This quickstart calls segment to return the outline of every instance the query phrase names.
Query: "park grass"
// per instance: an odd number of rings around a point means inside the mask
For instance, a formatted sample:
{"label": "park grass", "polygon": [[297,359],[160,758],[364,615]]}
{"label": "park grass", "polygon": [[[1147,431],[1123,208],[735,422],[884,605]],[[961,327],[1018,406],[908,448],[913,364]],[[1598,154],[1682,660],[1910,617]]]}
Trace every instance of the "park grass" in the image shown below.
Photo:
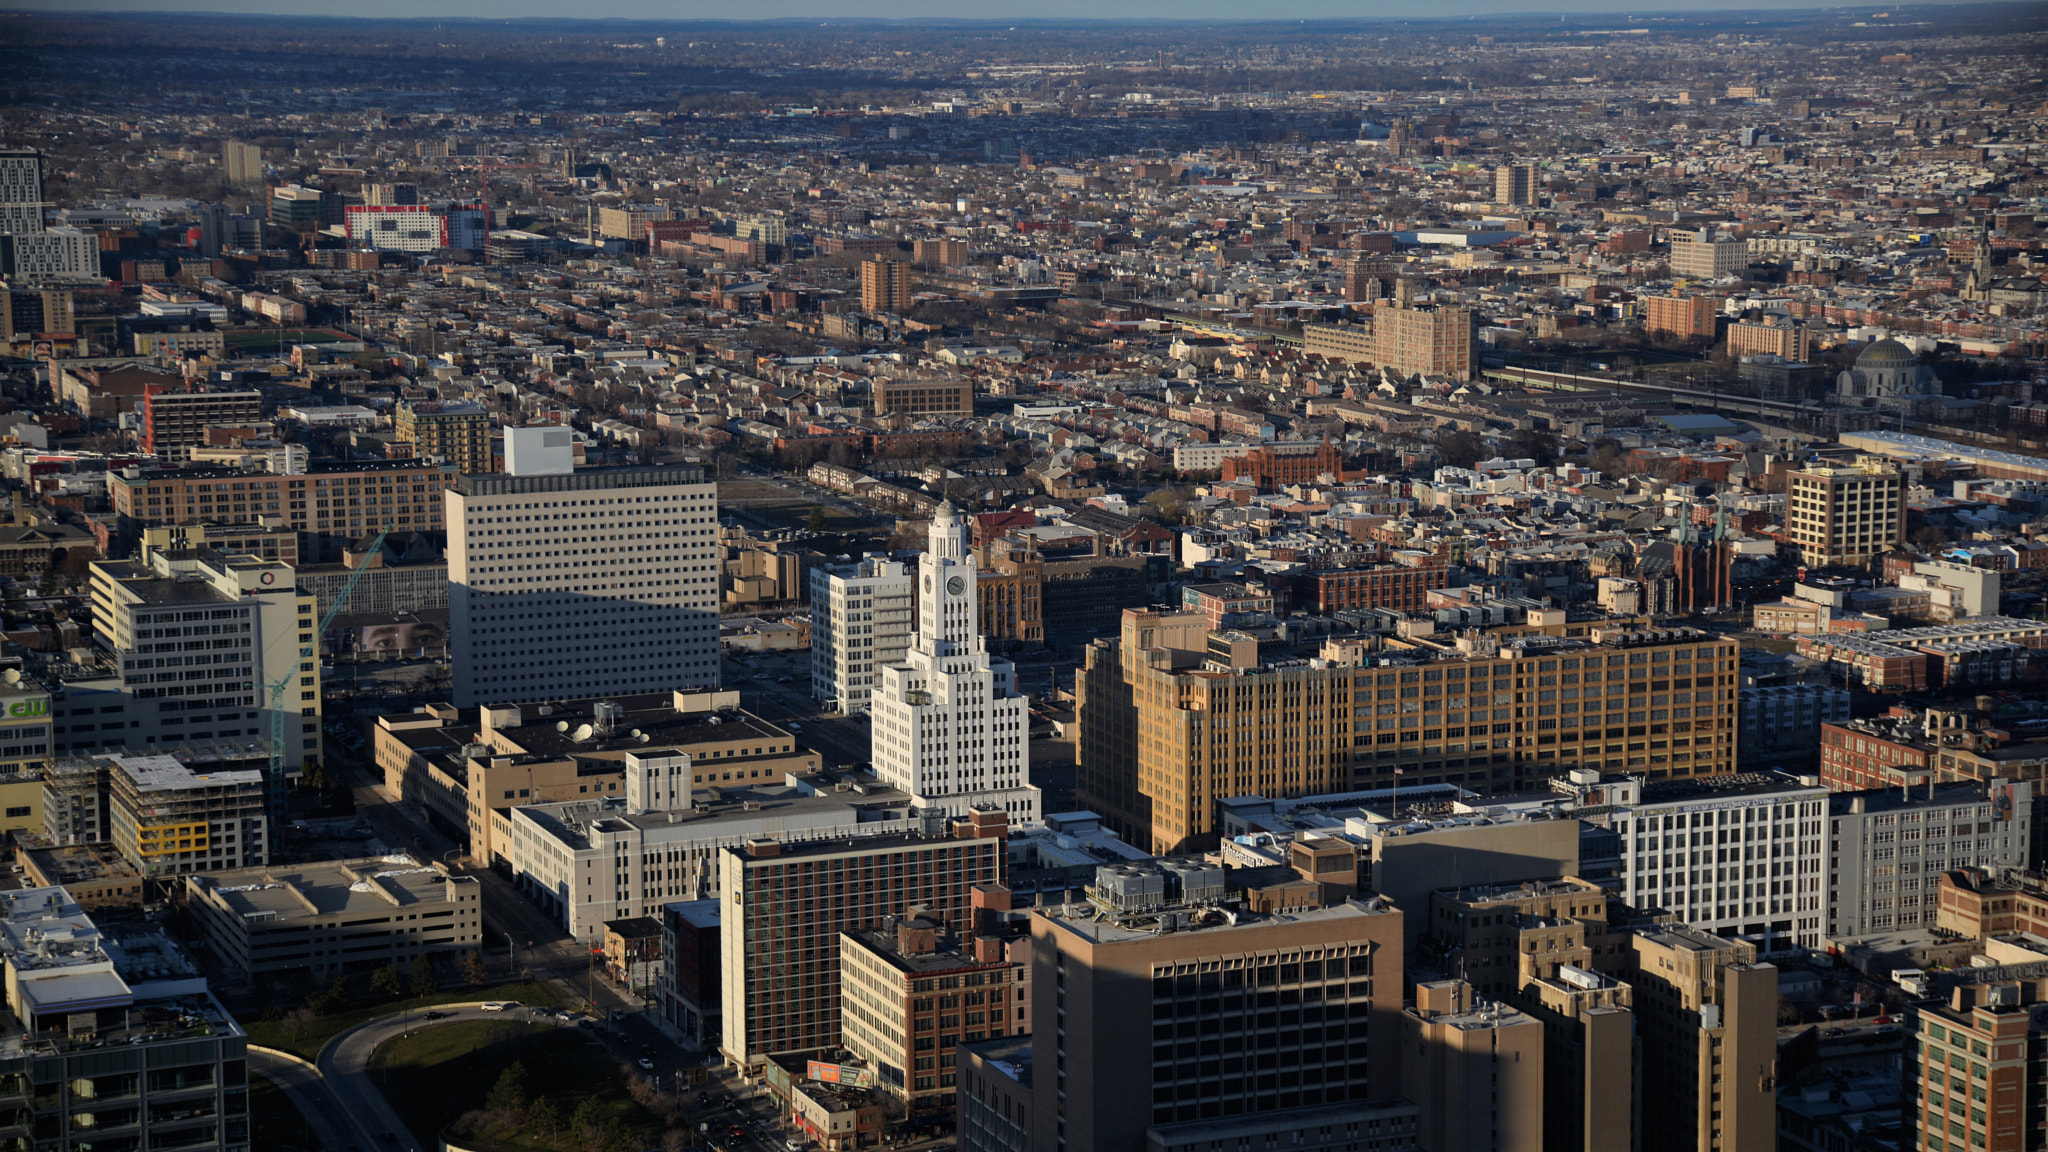
{"label": "park grass", "polygon": [[[372,1056],[368,1072],[415,1137],[433,1144],[448,1125],[465,1113],[480,1109],[504,1070],[516,1060],[524,1064],[531,1096],[550,1098],[565,1118],[586,1100],[594,1102],[601,1120],[613,1120],[631,1138],[625,1146],[654,1147],[660,1139],[661,1121],[632,1100],[617,1063],[594,1037],[582,1030],[500,1019],[463,1021],[420,1029],[385,1043]],[[586,1146],[565,1130],[552,1140],[527,1127],[514,1127],[489,1139],[464,1139],[463,1145],[512,1152],[564,1152]]]}
{"label": "park grass", "polygon": [[245,1024],[245,1031],[251,1044],[296,1054],[310,1061],[316,1060],[321,1049],[333,1036],[359,1023],[408,1010],[420,1010],[438,1005],[491,1000],[509,1000],[533,1007],[556,1007],[562,1003],[559,993],[552,986],[530,981],[481,988],[465,987],[442,990],[428,996],[394,1000],[318,1017],[294,1034],[289,1020],[258,1020]]}
{"label": "park grass", "polygon": [[276,1152],[316,1152],[324,1146],[284,1091],[262,1076],[250,1076],[249,1104],[254,1146]]}

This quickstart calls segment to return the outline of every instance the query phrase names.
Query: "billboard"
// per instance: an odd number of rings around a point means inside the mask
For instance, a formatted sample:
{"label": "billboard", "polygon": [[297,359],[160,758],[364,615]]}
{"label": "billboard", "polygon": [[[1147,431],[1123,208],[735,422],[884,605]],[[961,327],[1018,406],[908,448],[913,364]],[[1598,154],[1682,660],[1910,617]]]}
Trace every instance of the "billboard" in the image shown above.
{"label": "billboard", "polygon": [[871,1088],[875,1086],[875,1075],[871,1068],[848,1066],[818,1061],[807,1061],[807,1077],[813,1080],[844,1084],[852,1087]]}

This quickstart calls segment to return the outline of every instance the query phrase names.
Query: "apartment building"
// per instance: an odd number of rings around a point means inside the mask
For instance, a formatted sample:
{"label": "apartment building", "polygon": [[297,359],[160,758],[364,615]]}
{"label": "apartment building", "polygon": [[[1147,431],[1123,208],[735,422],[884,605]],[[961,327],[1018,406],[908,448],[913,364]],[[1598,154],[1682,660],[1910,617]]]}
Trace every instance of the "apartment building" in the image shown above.
{"label": "apartment building", "polygon": [[1792,684],[1739,689],[1738,712],[1742,726],[1738,746],[1742,768],[1813,767],[1819,750],[1823,725],[1848,721],[1852,702],[1849,691],[1832,684]]}
{"label": "apartment building", "polygon": [[2025,780],[1984,780],[1832,793],[1829,798],[1828,936],[1839,938],[1880,932],[1920,930],[1937,927],[1942,873],[1967,869],[1993,873],[2027,868],[2032,860],[2034,816],[2033,786]]}
{"label": "apartment building", "polygon": [[866,711],[884,668],[900,663],[916,629],[913,578],[905,565],[874,553],[854,564],[819,565],[810,573],[812,695],[820,704],[847,715]]}
{"label": "apartment building", "polygon": [[1905,514],[1903,474],[1889,467],[1874,464],[1868,467],[1817,466],[1789,473],[1784,528],[1788,540],[1798,548],[1803,562],[1811,565],[1867,565],[1876,555],[1904,548]]}
{"label": "apartment building", "polygon": [[216,872],[264,864],[270,856],[271,844],[264,773],[253,770],[195,771],[171,756],[105,756],[111,843],[145,878],[197,872]]}
{"label": "apartment building", "polygon": [[1729,356],[1737,358],[1753,356],[1775,356],[1787,361],[1804,362],[1810,359],[1812,348],[1812,331],[1798,324],[1768,322],[1760,323],[1737,322],[1729,325],[1726,336],[1726,349]]}
{"label": "apartment building", "polygon": [[1699,339],[1711,340],[1715,337],[1721,302],[1720,297],[1697,295],[1694,296],[1650,297],[1645,299],[1645,328],[1651,335],[1668,335],[1682,340]]}
{"label": "apartment building", "polygon": [[394,417],[394,431],[397,441],[414,445],[413,453],[416,458],[438,458],[463,474],[486,473],[496,470],[492,444],[493,419],[481,404],[463,401],[400,401]]}
{"label": "apartment building", "polygon": [[1738,275],[1745,271],[1749,263],[1747,242],[1740,239],[1718,239],[1707,228],[1693,232],[1673,232],[1670,237],[1671,254],[1669,262],[1671,274],[1679,278],[1711,280]]}
{"label": "apartment building", "polygon": [[175,392],[151,387],[145,391],[143,409],[144,451],[174,458],[178,449],[187,449],[205,442],[205,431],[209,426],[246,427],[263,423],[262,394],[258,391],[219,391]]}
{"label": "apartment building", "polygon": [[[1351,899],[1326,907],[1227,915],[1199,905],[1204,893],[1169,889],[1132,908],[1123,889],[1099,883],[1086,911],[1051,905],[1033,910],[1032,1147],[1039,1152],[1085,1152],[1182,1143],[1168,1137],[1174,1125],[1200,1125],[1204,1136],[1232,1148],[1251,1126],[1312,1127],[1331,1105],[1346,1104],[1354,1122],[1371,1112],[1356,1105],[1396,1096],[1400,1092],[1399,1003],[1402,998],[1402,913],[1383,900]],[[1215,868],[1214,884],[1221,897],[1222,870]],[[1142,869],[1126,875],[1143,886]]]}
{"label": "apartment building", "polygon": [[860,268],[860,299],[862,312],[870,313],[901,313],[909,310],[911,297],[910,265],[896,259],[870,258],[862,261]]}
{"label": "apartment building", "polygon": [[[920,916],[906,915],[881,928],[843,931],[839,938],[842,993],[842,1044],[875,1070],[891,1114],[920,1122],[951,1115],[955,1108],[957,1046],[1024,1034],[1029,1031],[1029,939],[1017,933],[955,936]],[[1009,912],[1010,894],[1005,887],[977,885],[972,896],[978,920]],[[956,1053],[939,1051],[940,1036],[957,1037]]]}
{"label": "apartment building", "polygon": [[1494,203],[1505,206],[1530,206],[1536,204],[1536,166],[1532,164],[1511,163],[1498,166],[1495,171]]}
{"label": "apartment building", "polygon": [[59,886],[0,893],[0,951],[8,1016],[0,1029],[9,1109],[0,1120],[0,1138],[23,1148],[39,1143],[61,1148],[174,1148],[189,1152],[238,1152],[249,1147],[247,1036],[207,987],[203,972],[155,925],[127,924],[102,928]]}
{"label": "apartment building", "polygon": [[[838,939],[844,931],[879,927],[914,908],[936,924],[961,934],[973,930],[973,893],[978,885],[1004,884],[1008,820],[1002,811],[984,811],[953,819],[948,834],[905,833],[788,843],[762,837],[723,850],[718,861],[723,1039],[719,1050],[729,1065],[758,1075],[770,1053],[840,1046],[843,1011]],[[937,1034],[929,1050],[949,1058],[962,1033]]]}
{"label": "apartment building", "polygon": [[970,381],[960,380],[878,379],[872,385],[873,410],[875,415],[947,415],[972,416],[974,411],[974,384]]}
{"label": "apartment building", "polygon": [[1300,797],[1394,784],[1454,784],[1484,792],[1510,792],[1574,768],[1639,773],[1651,780],[1731,773],[1735,766],[1735,642],[1698,631],[1550,620],[1463,637],[1412,637],[1402,654],[1365,653],[1332,645],[1318,661],[1259,665],[1197,613],[1130,612],[1119,639],[1092,643],[1077,681],[1078,783],[1081,800],[1134,842],[1161,854],[1213,845],[1215,801],[1232,796]]}
{"label": "apartment building", "polygon": [[649,223],[665,222],[674,219],[672,208],[662,204],[622,204],[615,206],[591,207],[592,231],[603,238],[636,241],[645,240]]}
{"label": "apartment building", "polygon": [[475,950],[482,942],[480,883],[473,877],[449,873],[443,866],[390,857],[368,858],[229,870],[185,877],[187,905],[211,952],[244,984],[304,970],[320,981],[391,965],[407,966],[420,959]]}
{"label": "apartment building", "polygon": [[226,184],[237,187],[261,186],[265,176],[261,146],[229,139],[223,146],[223,168]]}
{"label": "apartment building", "polygon": [[2022,1152],[2040,1144],[2034,1124],[2045,1079],[2037,1054],[2048,1025],[2040,983],[2033,980],[1972,980],[1953,987],[1946,999],[1921,1001],[1908,1007],[1908,1029],[1913,1036],[1906,1049],[1906,1144],[1916,1152],[1946,1152],[1959,1148],[1998,1152]]}
{"label": "apartment building", "polygon": [[1314,324],[1305,326],[1303,334],[1303,349],[1306,354],[1319,356],[1328,361],[1340,361],[1347,364],[1368,365],[1376,363],[1377,350],[1375,345],[1373,328],[1367,325],[1339,324],[1331,325]]}
{"label": "apartment building", "polygon": [[314,461],[303,474],[258,473],[217,466],[175,468],[133,467],[108,473],[109,498],[125,533],[135,533],[148,526],[206,521],[228,524],[253,524],[270,517],[299,531],[355,540],[388,526],[401,530],[436,530],[443,526],[442,492],[457,478],[453,465],[434,465],[414,460],[387,461]]}
{"label": "apartment building", "polygon": [[1447,583],[1448,565],[1444,559],[1432,555],[1415,554],[1401,556],[1396,562],[1369,567],[1317,570],[1298,581],[1297,604],[1304,599],[1319,613],[1372,609],[1384,609],[1413,614],[1424,610],[1427,591]]}
{"label": "apartment building", "polygon": [[566,429],[508,428],[505,473],[461,476],[446,494],[454,704],[460,706],[715,688],[719,682],[717,490],[696,467],[658,466],[574,470],[571,435]]}
{"label": "apartment building", "polygon": [[1374,364],[1403,376],[1428,375],[1470,381],[1477,371],[1476,344],[1476,314],[1463,307],[1441,306],[1378,308],[1373,314]]}

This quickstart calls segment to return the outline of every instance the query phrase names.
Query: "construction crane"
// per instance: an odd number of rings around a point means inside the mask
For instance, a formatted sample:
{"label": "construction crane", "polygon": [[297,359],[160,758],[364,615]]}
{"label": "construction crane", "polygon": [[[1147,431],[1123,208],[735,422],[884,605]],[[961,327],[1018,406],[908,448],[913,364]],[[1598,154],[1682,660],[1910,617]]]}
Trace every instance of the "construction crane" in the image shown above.
{"label": "construction crane", "polygon": [[[286,674],[267,684],[266,702],[270,712],[271,732],[267,785],[272,843],[277,843],[286,820],[286,765],[287,715],[284,705],[286,693],[303,671],[303,663],[316,657],[320,639],[348,601],[356,584],[371,566],[366,559],[349,576],[335,600],[321,619],[309,643],[302,643],[292,666]],[[393,527],[387,524],[379,530],[365,553],[365,557],[377,554]],[[303,709],[289,714],[295,716],[303,715]]]}
{"label": "construction crane", "polygon": [[[506,169],[529,169],[543,167],[539,164],[527,163],[509,164],[495,161],[491,156],[479,156],[475,165],[480,177],[479,192],[480,200],[484,213],[484,263],[489,264],[488,246],[490,238],[492,213],[489,197],[488,175],[491,168]],[[470,167],[466,163],[457,167]]]}

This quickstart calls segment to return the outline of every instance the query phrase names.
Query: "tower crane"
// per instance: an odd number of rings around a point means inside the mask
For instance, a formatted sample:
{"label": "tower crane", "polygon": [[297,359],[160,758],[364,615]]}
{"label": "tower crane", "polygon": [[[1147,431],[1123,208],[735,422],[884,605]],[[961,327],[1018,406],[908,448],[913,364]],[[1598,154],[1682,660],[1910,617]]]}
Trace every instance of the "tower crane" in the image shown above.
{"label": "tower crane", "polygon": [[[266,776],[272,843],[276,843],[286,820],[286,744],[288,729],[285,696],[303,670],[305,662],[316,658],[320,639],[348,601],[356,585],[370,566],[367,557],[379,551],[393,527],[387,524],[380,528],[365,554],[366,558],[349,576],[332,605],[320,620],[310,642],[301,644],[292,667],[282,676],[266,684],[266,700],[271,722],[270,756]],[[295,710],[290,715],[303,715],[303,710]]]}

